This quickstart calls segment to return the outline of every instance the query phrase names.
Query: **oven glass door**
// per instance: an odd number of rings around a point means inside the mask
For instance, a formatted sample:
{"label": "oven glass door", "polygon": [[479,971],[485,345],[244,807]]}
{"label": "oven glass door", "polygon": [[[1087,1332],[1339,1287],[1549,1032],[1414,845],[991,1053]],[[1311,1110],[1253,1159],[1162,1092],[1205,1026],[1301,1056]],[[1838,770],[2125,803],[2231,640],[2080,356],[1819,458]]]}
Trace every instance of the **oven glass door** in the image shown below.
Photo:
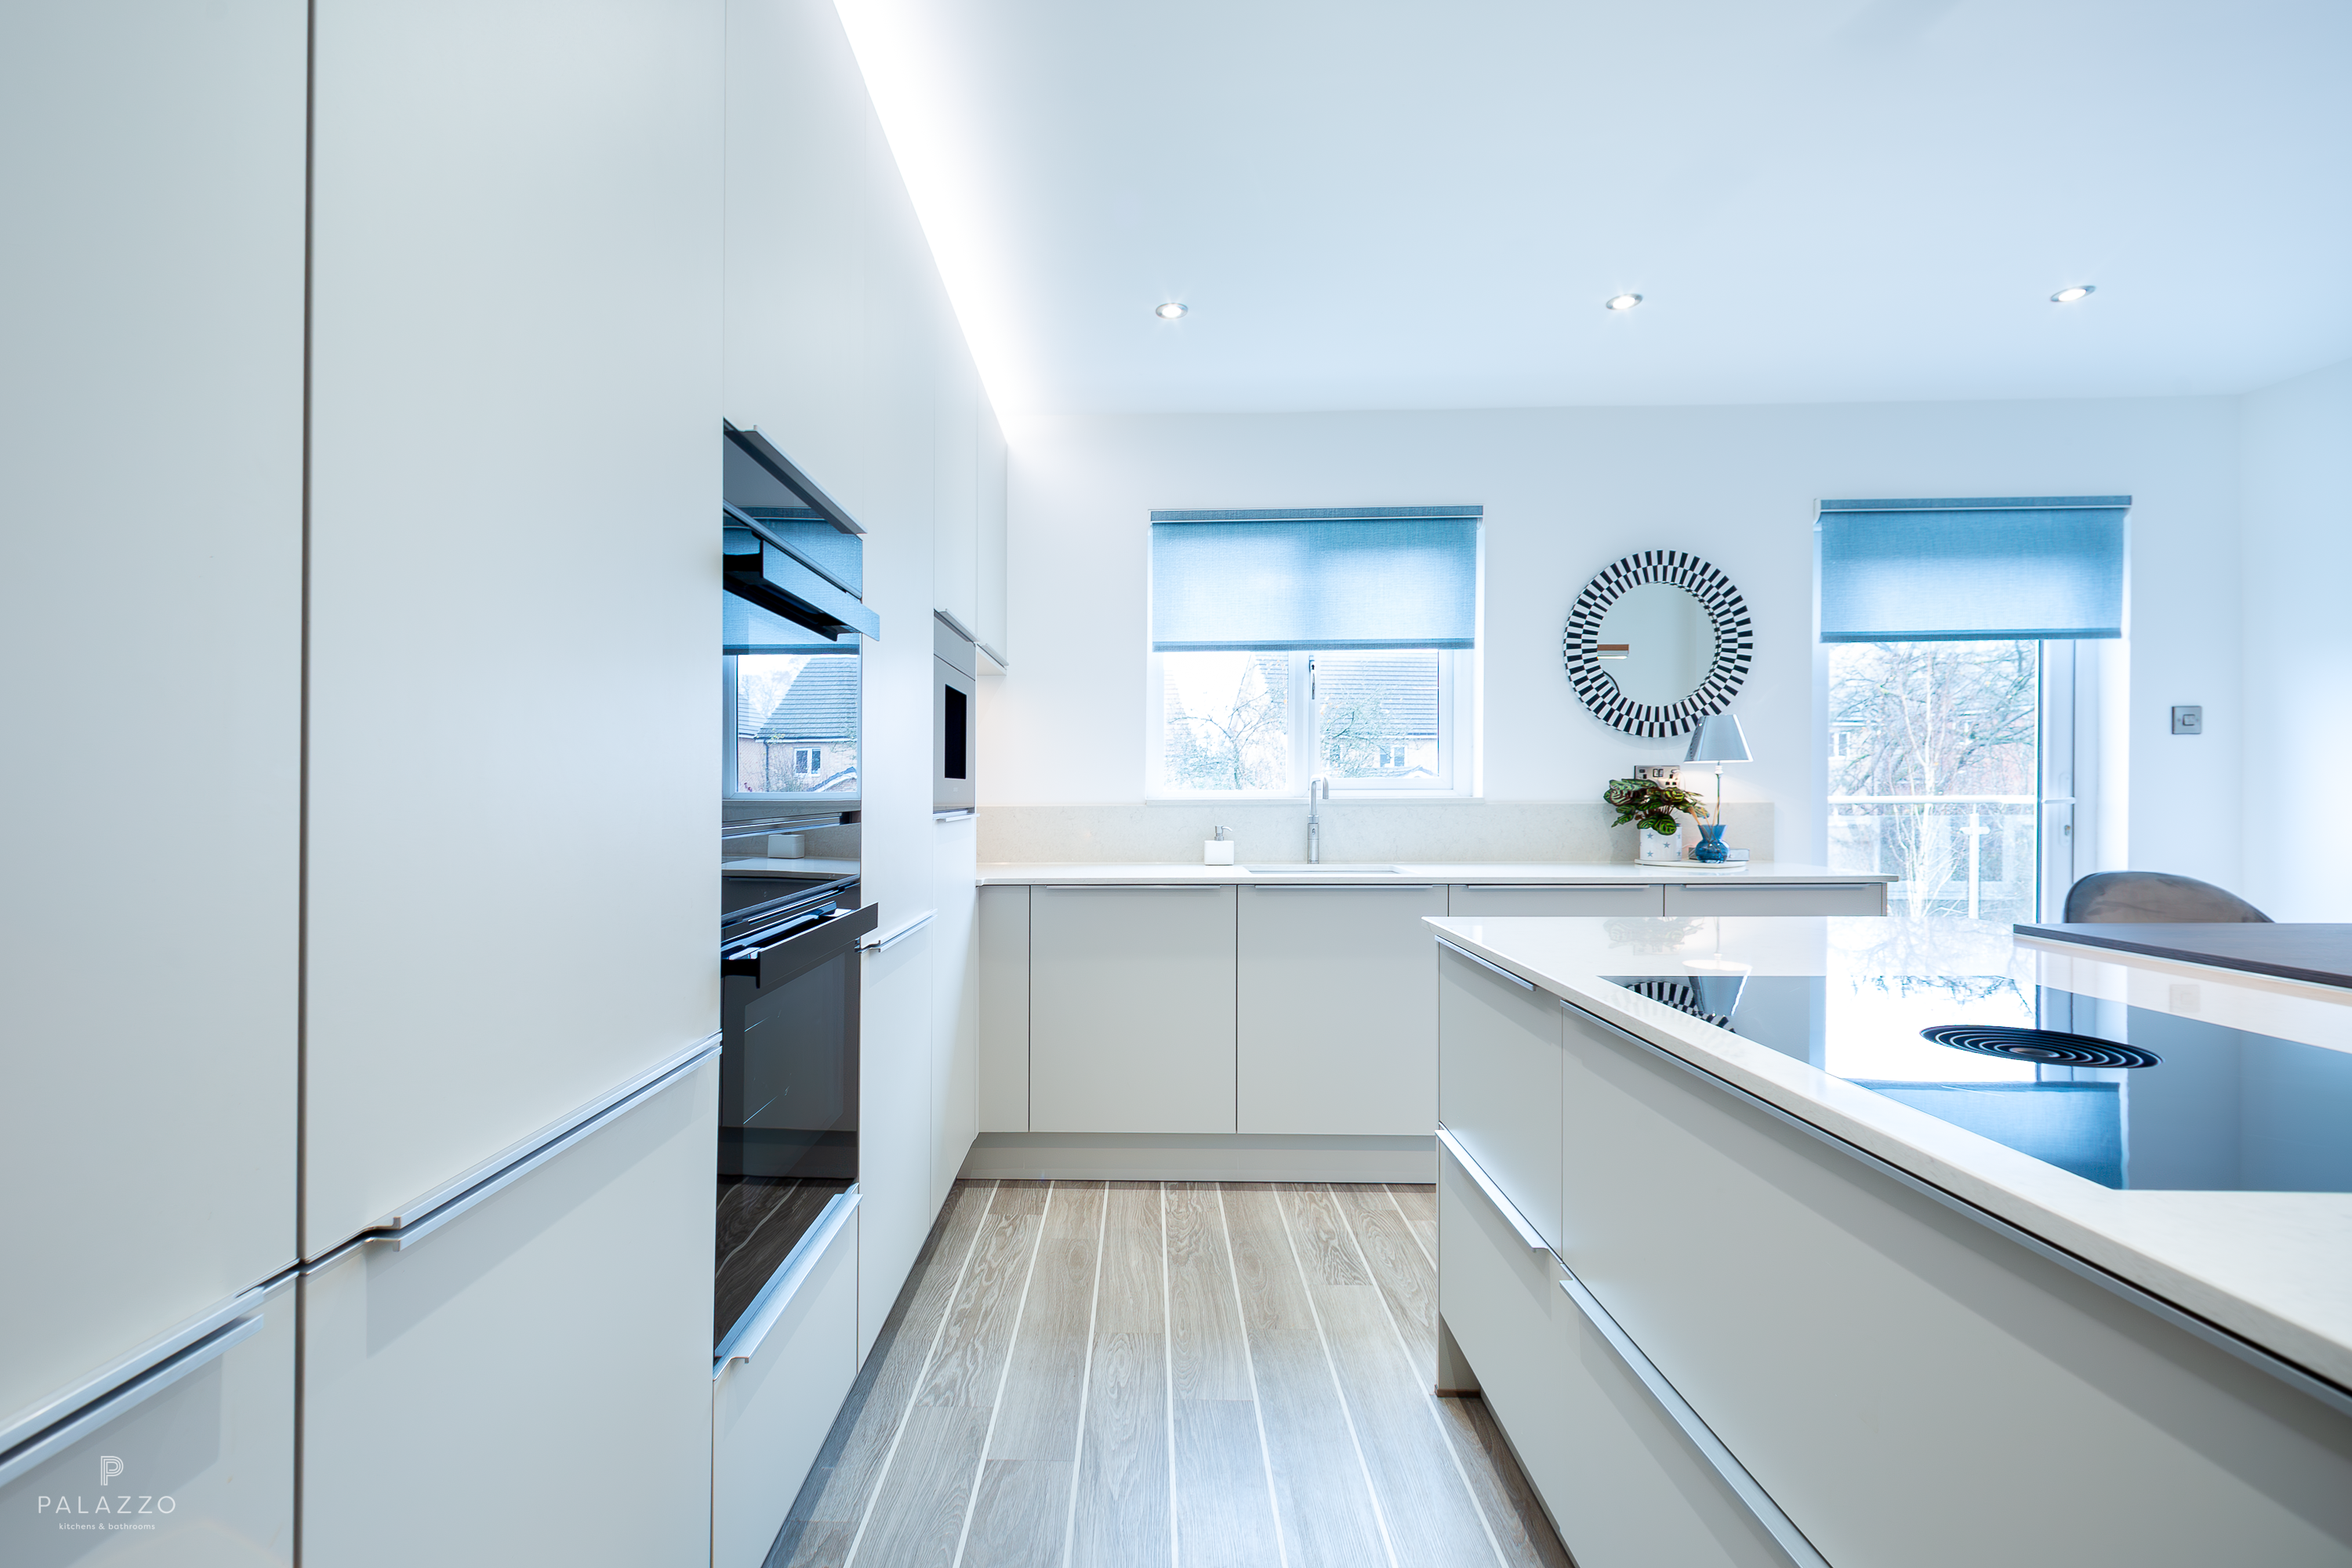
{"label": "oven glass door", "polygon": [[874,925],[874,911],[853,909],[771,945],[725,982],[725,1047],[721,1057],[713,1343],[724,1337],[832,1199],[856,1181],[859,1110],[858,1012],[861,978],[856,936]]}

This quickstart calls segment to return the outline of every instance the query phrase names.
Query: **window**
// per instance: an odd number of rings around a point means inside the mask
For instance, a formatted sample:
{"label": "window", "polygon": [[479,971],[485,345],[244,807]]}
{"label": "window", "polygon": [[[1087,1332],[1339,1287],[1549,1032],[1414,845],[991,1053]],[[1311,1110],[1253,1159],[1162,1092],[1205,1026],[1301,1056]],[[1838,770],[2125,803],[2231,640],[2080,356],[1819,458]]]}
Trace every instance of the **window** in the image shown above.
{"label": "window", "polygon": [[1336,792],[1469,793],[1467,698],[1475,670],[1479,508],[1332,512],[1153,513],[1151,685],[1147,755],[1150,795],[1167,796],[1297,795],[1319,776]]}
{"label": "window", "polygon": [[856,795],[859,790],[859,657],[852,648],[835,652],[745,652],[726,657],[729,773],[727,793],[731,795]]}
{"label": "window", "polygon": [[1955,501],[1823,501],[1821,519],[1822,637],[1827,647],[1828,865],[1842,870],[1894,873],[1891,902],[1896,910],[2008,921],[2034,920],[2055,906],[2076,875],[2074,840],[2088,814],[2074,800],[2075,714],[2092,706],[2077,700],[2078,642],[2121,636],[2125,496]]}

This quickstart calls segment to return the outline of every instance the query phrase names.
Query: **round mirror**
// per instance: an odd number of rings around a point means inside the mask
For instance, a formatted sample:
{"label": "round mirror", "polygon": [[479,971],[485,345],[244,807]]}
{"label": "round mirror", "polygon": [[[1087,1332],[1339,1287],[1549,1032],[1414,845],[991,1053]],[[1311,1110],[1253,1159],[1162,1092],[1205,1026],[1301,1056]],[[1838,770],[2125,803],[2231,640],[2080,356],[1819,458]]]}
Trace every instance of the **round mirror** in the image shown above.
{"label": "round mirror", "polygon": [[1752,657],[1752,632],[1744,600],[1727,578],[1706,561],[1680,552],[1646,552],[1616,561],[1589,582],[1570,610],[1562,644],[1568,676],[1581,700],[1599,720],[1628,734],[1662,739],[1687,734],[1705,715],[1723,710],[1743,683]]}
{"label": "round mirror", "polygon": [[1664,708],[1683,701],[1694,694],[1707,674],[1713,652],[1713,625],[1704,607],[1687,590],[1668,583],[1646,583],[1629,588],[1608,610],[1596,629],[1597,656],[1624,697],[1635,704]]}

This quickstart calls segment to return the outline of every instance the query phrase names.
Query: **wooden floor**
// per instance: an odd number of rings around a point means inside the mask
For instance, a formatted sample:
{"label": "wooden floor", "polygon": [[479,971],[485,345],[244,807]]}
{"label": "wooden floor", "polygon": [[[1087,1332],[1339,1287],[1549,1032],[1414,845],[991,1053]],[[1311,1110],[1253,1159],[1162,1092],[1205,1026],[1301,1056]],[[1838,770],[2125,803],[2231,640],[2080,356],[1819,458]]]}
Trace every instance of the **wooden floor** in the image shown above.
{"label": "wooden floor", "polygon": [[959,1184],[771,1553],[768,1568],[1486,1568],[1570,1564],[1480,1399],[1435,1398],[1434,1195],[1430,1186],[1005,1182]]}

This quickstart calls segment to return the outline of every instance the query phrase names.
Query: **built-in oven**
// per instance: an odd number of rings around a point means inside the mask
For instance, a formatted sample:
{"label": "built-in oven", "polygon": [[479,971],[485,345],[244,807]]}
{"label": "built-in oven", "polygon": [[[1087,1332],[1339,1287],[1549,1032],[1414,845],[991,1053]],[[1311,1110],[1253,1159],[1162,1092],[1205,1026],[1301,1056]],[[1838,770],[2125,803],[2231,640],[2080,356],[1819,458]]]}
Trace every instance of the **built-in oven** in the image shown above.
{"label": "built-in oven", "polygon": [[877,910],[860,906],[856,877],[814,881],[749,874],[722,877],[721,1016],[725,1040],[720,1063],[714,1342],[724,1338],[833,1199],[849,1191],[858,1180],[860,960],[856,942],[877,924]]}
{"label": "built-in oven", "polygon": [[933,761],[934,814],[971,811],[976,805],[975,763],[977,650],[973,637],[945,612],[935,612]]}
{"label": "built-in oven", "polygon": [[724,428],[722,669],[720,914],[721,1027],[714,1310],[714,1367],[754,1350],[856,1203],[859,1161],[861,936],[876,928],[879,911],[860,896],[863,642],[880,636],[879,619],[863,605],[862,530],[758,430]]}

